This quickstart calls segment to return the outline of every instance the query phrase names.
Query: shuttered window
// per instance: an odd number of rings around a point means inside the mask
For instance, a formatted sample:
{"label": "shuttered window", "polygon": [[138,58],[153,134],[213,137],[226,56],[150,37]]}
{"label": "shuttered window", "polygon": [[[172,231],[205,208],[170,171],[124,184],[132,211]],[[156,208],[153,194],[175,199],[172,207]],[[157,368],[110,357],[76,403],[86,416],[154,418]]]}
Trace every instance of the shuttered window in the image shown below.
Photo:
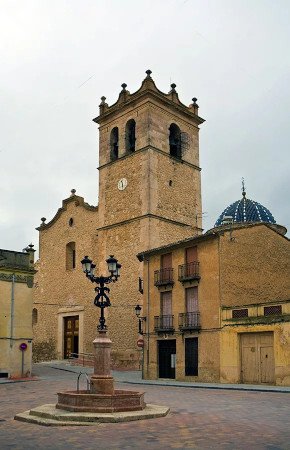
{"label": "shuttered window", "polygon": [[170,291],[166,292],[161,293],[161,314],[162,316],[171,315],[172,313],[172,292]]}
{"label": "shuttered window", "polygon": [[190,313],[193,312],[198,312],[198,288],[196,287],[190,287],[192,288],[188,288],[185,290],[186,298],[186,312]]}

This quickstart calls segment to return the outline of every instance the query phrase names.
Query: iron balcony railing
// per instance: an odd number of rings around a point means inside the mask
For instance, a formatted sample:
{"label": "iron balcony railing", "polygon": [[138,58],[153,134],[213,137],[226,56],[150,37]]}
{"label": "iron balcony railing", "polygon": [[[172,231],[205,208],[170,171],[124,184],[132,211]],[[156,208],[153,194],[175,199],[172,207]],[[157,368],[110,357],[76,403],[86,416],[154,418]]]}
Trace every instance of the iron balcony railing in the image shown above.
{"label": "iron balcony railing", "polygon": [[183,313],[179,314],[179,329],[182,330],[198,330],[201,328],[200,323],[200,313],[198,312],[190,312],[186,313]]}
{"label": "iron balcony railing", "polygon": [[198,280],[200,279],[199,270],[199,263],[200,262],[197,261],[193,262],[178,266],[178,277],[179,281]]}
{"label": "iron balcony railing", "polygon": [[173,323],[174,317],[173,315],[165,315],[161,316],[155,316],[154,319],[154,327],[155,331],[160,332],[165,332],[174,331],[174,327]]}
{"label": "iron balcony railing", "polygon": [[154,271],[154,285],[157,286],[168,285],[172,285],[174,284],[173,275],[173,269],[171,268],[167,268],[163,269],[159,269],[161,270]]}

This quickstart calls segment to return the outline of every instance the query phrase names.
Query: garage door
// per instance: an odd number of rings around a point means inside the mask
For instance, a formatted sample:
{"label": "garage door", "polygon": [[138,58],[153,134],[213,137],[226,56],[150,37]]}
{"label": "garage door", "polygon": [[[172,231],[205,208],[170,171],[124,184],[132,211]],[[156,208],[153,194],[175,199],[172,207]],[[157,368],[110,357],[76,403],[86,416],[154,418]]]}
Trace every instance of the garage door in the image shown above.
{"label": "garage door", "polygon": [[273,332],[266,332],[264,333],[246,333],[240,334],[241,360],[241,382],[246,383],[256,383],[260,384],[262,383],[275,384],[275,367],[273,345]]}

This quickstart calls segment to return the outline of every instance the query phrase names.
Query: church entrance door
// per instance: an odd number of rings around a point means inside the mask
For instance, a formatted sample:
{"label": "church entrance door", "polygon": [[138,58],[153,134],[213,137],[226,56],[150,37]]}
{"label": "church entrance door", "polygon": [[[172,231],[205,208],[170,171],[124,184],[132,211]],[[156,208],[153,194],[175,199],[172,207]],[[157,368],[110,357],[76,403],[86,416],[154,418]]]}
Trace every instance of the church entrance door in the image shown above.
{"label": "church entrance door", "polygon": [[64,317],[64,358],[66,359],[70,357],[70,356],[74,357],[78,357],[79,349],[79,316],[72,316],[68,317]]}

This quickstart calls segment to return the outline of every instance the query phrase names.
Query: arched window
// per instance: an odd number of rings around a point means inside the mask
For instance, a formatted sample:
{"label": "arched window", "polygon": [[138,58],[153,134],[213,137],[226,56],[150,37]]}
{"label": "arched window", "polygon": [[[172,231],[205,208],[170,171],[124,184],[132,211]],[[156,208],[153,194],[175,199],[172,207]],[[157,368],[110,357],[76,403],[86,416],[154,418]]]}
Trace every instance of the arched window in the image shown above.
{"label": "arched window", "polygon": [[181,133],[180,129],[176,124],[172,123],[169,128],[169,141],[170,155],[177,158],[181,159]]}
{"label": "arched window", "polygon": [[74,269],[76,266],[76,255],[75,246],[75,242],[71,242],[66,245],[66,268],[67,270]]}
{"label": "arched window", "polygon": [[119,136],[118,127],[114,127],[111,131],[110,138],[110,153],[111,161],[118,159],[119,140]]}
{"label": "arched window", "polygon": [[136,138],[135,134],[136,128],[136,123],[134,119],[131,119],[127,122],[126,127],[126,149],[127,153],[130,153],[135,151],[135,144]]}
{"label": "arched window", "polygon": [[38,312],[37,308],[33,308],[32,313],[32,324],[33,326],[37,324],[38,318]]}

